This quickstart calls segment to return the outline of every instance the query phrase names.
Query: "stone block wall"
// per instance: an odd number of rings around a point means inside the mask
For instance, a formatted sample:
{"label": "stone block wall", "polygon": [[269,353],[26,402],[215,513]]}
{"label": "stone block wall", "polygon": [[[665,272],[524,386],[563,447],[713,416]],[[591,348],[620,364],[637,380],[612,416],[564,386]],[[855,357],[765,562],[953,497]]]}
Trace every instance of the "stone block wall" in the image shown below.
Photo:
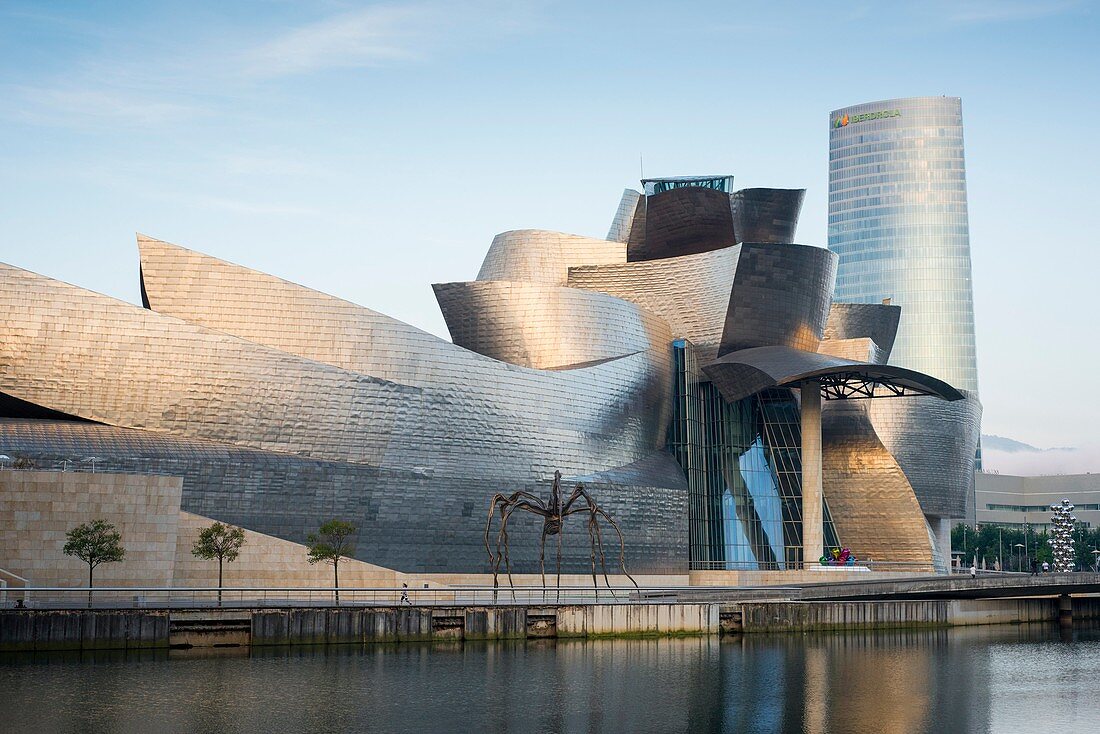
{"label": "stone block wall", "polygon": [[95,586],[162,586],[171,584],[177,539],[182,478],[169,476],[75,472],[0,470],[0,568],[26,578],[33,586],[87,586],[87,566],[77,558],[64,555],[62,551],[68,531],[82,523],[101,518],[115,525],[121,534],[127,557],[122,562],[99,565],[95,570]]}
{"label": "stone block wall", "polygon": [[[237,560],[223,565],[223,584],[227,587],[265,586],[270,587],[331,587],[333,582],[332,566],[324,563],[313,565],[308,564],[306,546],[245,529],[246,542]],[[214,520],[187,512],[179,512],[179,531],[175,548],[175,569],[173,585],[179,587],[208,587],[217,585],[217,561],[203,560],[192,555],[191,549],[201,530],[210,525]],[[393,587],[400,583],[396,571],[351,559],[341,562],[339,570],[341,587]]]}

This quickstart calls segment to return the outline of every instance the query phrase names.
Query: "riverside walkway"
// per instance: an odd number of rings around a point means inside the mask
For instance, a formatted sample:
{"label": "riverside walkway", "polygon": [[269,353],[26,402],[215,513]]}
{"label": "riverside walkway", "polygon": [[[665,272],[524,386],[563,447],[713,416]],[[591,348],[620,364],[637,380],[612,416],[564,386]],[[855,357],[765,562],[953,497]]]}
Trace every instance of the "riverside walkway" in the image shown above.
{"label": "riverside walkway", "polygon": [[[964,599],[1021,598],[1100,594],[1100,573],[1047,573],[1036,575],[1007,573],[979,575],[976,579],[966,575],[933,575],[898,578],[806,583],[771,587],[742,588],[722,587],[691,587],[675,591],[675,599],[683,601],[736,601],[759,600],[812,601],[886,601]],[[642,596],[667,599],[668,591],[642,590]]]}

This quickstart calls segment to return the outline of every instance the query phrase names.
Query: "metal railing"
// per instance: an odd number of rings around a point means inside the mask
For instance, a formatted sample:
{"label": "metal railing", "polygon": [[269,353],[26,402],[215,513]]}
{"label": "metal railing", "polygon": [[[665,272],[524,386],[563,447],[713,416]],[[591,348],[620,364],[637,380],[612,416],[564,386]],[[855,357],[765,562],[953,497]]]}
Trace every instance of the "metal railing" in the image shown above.
{"label": "metal railing", "polygon": [[795,561],[780,563],[745,562],[729,561],[691,561],[690,571],[780,571],[826,569],[841,569],[866,570],[886,572],[908,572],[930,574],[934,572],[933,565],[923,562],[858,560],[850,564],[822,564],[817,560],[810,562]]}
{"label": "metal railing", "polygon": [[[633,586],[600,587],[566,586],[559,587],[525,586],[510,587],[458,586],[442,588],[384,587],[356,588],[286,588],[240,587],[218,589],[207,587],[29,587],[23,589],[25,607],[35,609],[56,609],[227,608],[297,607],[456,606],[635,604],[659,602],[663,598],[673,601],[679,592],[693,587],[643,587],[641,591]],[[4,608],[13,606],[9,601]]]}
{"label": "metal railing", "polygon": [[[14,599],[22,596],[24,605],[28,598],[26,588],[30,582],[26,579],[14,573],[0,567],[0,609],[9,603],[9,591]],[[21,586],[17,587],[22,591],[22,594],[16,592],[10,587],[9,579],[19,582]]]}

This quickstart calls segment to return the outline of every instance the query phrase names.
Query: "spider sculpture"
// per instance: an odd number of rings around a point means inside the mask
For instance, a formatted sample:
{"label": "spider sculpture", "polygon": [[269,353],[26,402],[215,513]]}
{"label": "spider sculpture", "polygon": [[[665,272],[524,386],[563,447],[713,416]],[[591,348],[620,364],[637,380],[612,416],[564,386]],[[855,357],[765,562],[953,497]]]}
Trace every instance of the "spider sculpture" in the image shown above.
{"label": "spider sculpture", "polygon": [[[497,493],[491,499],[485,531],[485,546],[493,567],[494,590],[498,587],[498,576],[501,559],[505,565],[509,583],[514,593],[508,546],[508,522],[513,512],[519,509],[544,518],[540,542],[540,572],[544,590],[546,586],[545,573],[545,544],[548,536],[557,536],[557,582],[559,598],[563,523],[566,517],[579,513],[586,513],[591,546],[591,568],[594,587],[598,589],[596,565],[597,550],[606,586],[610,589],[599,519],[603,518],[616,532],[620,545],[620,568],[637,589],[637,583],[625,568],[625,546],[623,536],[617,525],[607,512],[601,508],[581,484],[577,484],[569,497],[563,500],[560,484],[561,474],[555,471],[549,500],[545,501],[529,492],[518,491],[508,495]],[[500,524],[496,539],[496,554],[490,544],[490,533],[494,517],[499,510]]]}

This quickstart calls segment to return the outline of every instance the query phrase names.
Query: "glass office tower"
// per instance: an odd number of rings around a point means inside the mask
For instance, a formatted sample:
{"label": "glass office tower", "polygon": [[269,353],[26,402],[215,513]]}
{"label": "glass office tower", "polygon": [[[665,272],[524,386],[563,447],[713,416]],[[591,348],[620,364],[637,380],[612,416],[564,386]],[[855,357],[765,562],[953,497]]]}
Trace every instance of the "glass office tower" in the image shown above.
{"label": "glass office tower", "polygon": [[845,302],[879,303],[886,299],[902,308],[902,318],[889,363],[924,372],[944,380],[957,388],[978,393],[961,99],[953,97],[919,97],[865,103],[837,110],[830,115],[829,197],[829,248],[840,255],[835,300]]}

